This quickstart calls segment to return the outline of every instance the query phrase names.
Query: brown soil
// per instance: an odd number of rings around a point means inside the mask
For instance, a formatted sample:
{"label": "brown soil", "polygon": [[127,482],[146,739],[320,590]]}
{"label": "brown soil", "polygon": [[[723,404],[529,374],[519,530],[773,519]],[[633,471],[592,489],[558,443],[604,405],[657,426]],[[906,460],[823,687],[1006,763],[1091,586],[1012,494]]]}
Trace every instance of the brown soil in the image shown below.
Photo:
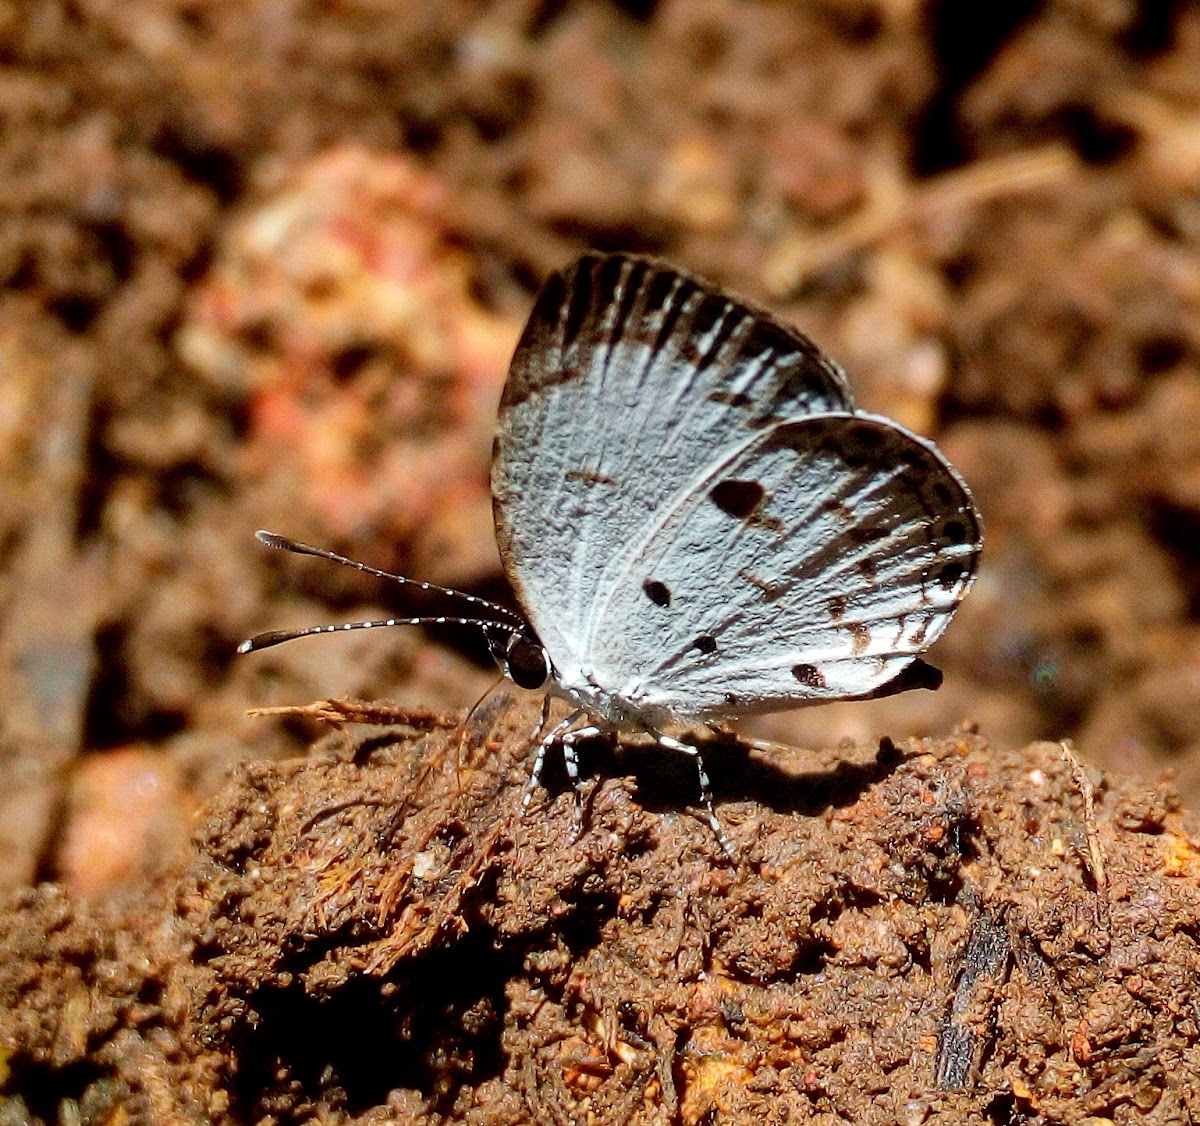
{"label": "brown soil", "polygon": [[1003,753],[975,735],[819,755],[712,747],[709,762],[740,865],[728,865],[704,821],[683,814],[692,771],[636,748],[592,757],[601,781],[587,788],[585,832],[575,839],[570,790],[519,818],[526,769],[516,708],[499,730],[373,736],[297,761],[246,765],[212,806],[183,874],[166,894],[97,911],[49,884],[24,892],[0,928],[0,994],[12,1043],[10,1112],[54,1121],[69,1099],[87,1121],[303,1121],[704,1123],[717,1121],[1013,1122],[1191,1121],[1200,1109],[1193,981],[1200,972],[1200,854],[1168,789],[1101,779],[1089,819],[1094,782],[1052,743]]}
{"label": "brown soil", "polygon": [[[0,918],[0,1122],[336,1120],[571,1122],[1184,1122],[1198,1118],[1197,853],[1183,808],[1200,806],[1200,12],[1187,3],[1056,0],[961,17],[959,6],[828,0],[802,6],[711,2],[225,4],[208,0],[36,1],[0,10],[0,575],[0,886],[16,897]],[[695,775],[645,748],[592,749],[585,835],[573,841],[570,797],[550,764],[551,799],[514,818],[527,767],[520,708],[455,738],[457,720],[493,681],[476,638],[386,631],[306,642],[235,661],[235,644],[254,630],[426,610],[428,602],[258,547],[251,532],[265,526],[421,577],[503,599],[486,489],[492,420],[508,356],[538,280],[589,245],[656,252],[757,298],[808,331],[847,367],[861,402],[936,438],[970,482],[986,522],[985,562],[975,589],[931,659],[947,672],[943,690],[772,717],[756,733],[822,751],[712,749],[718,808],[743,862],[730,867],[689,808]],[[248,707],[344,697],[402,700],[420,735],[355,725],[299,758],[328,726],[312,717],[246,718]],[[1080,777],[1060,755],[1066,737],[1095,768]]]}

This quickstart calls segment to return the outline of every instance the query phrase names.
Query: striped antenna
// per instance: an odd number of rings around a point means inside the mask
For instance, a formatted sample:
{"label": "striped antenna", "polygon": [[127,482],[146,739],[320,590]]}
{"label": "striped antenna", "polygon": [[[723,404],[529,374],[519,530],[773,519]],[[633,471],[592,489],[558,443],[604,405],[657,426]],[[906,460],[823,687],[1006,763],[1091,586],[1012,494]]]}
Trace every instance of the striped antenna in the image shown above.
{"label": "striped antenna", "polygon": [[[270,548],[320,558],[356,569],[370,575],[390,580],[399,584],[418,588],[423,591],[447,596],[477,607],[503,619],[505,623],[515,627],[514,632],[522,632],[527,626],[520,616],[508,608],[485,599],[449,588],[384,571],[329,551],[264,530],[254,533],[259,541]],[[360,623],[364,628],[373,624],[411,624],[465,621],[471,624],[487,624],[466,619],[444,618],[423,618],[419,619],[398,619],[384,623]],[[327,627],[321,627],[309,632],[325,632]],[[328,627],[333,630],[342,627]]]}
{"label": "striped antenna", "polygon": [[479,628],[486,634],[490,631],[498,631],[507,636],[520,636],[521,630],[515,626],[472,618],[440,616],[422,616],[416,617],[344,623],[309,627],[293,630],[274,630],[257,634],[241,643],[236,650],[239,655],[255,652],[301,637],[362,629],[406,625],[464,625]]}

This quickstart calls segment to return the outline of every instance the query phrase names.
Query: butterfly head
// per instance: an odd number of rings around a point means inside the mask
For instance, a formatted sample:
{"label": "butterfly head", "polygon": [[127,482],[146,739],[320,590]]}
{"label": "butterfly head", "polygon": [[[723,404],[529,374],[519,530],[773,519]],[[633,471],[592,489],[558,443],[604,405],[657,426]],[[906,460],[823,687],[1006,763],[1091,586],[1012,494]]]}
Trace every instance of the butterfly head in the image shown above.
{"label": "butterfly head", "polygon": [[551,678],[552,668],[549,658],[543,646],[529,628],[523,631],[499,631],[491,628],[486,632],[491,653],[502,673],[519,687],[532,690],[545,687]]}

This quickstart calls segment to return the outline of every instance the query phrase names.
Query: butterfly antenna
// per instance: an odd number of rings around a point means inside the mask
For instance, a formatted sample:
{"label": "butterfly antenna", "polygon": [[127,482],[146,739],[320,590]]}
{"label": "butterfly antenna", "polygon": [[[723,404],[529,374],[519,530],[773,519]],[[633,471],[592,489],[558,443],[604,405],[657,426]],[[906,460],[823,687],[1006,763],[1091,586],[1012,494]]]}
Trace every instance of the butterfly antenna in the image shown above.
{"label": "butterfly antenna", "polygon": [[487,636],[490,631],[497,631],[505,636],[519,635],[521,631],[519,627],[472,618],[445,616],[419,616],[406,618],[352,622],[308,627],[294,630],[273,630],[257,634],[242,642],[237,649],[238,655],[256,652],[289,641],[308,636],[391,626],[456,625],[472,626],[479,629]]}
{"label": "butterfly antenna", "polygon": [[[460,591],[381,570],[325,549],[319,548],[263,529],[254,533],[260,542],[271,548],[296,554],[312,556],[353,568],[367,574],[419,589],[426,592],[447,596],[478,607],[500,617],[519,628],[524,628],[525,624],[518,614],[506,607],[476,596]],[[431,621],[450,621],[454,619],[427,619]],[[362,623],[366,626],[374,623]]]}

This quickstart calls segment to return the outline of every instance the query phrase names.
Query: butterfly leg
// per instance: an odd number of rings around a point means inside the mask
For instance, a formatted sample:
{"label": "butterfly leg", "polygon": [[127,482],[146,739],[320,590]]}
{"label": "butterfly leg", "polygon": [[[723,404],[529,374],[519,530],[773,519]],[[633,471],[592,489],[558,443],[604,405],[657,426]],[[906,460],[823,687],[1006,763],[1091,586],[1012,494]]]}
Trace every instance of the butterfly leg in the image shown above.
{"label": "butterfly leg", "polygon": [[578,761],[575,745],[578,740],[594,737],[603,733],[603,729],[592,724],[564,732],[561,738],[563,749],[565,767],[574,792],[574,830],[576,839],[582,835],[583,821],[582,792],[579,776]]}
{"label": "butterfly leg", "polygon": [[[587,714],[583,709],[577,709],[550,729],[539,742],[529,779],[526,785],[521,804],[521,817],[526,813],[534,792],[539,785],[548,747],[565,735],[571,727]],[[543,710],[548,717],[548,704]],[[538,728],[544,727],[544,721]],[[572,762],[574,762],[572,750]],[[577,764],[575,766],[577,775]]]}
{"label": "butterfly leg", "polygon": [[528,741],[530,745],[539,740],[546,729],[549,721],[552,703],[552,699],[551,694],[547,693],[543,695],[539,720],[530,733]]}
{"label": "butterfly leg", "polygon": [[706,812],[709,825],[723,851],[734,863],[738,863],[738,855],[732,843],[727,836],[715,812],[710,781],[699,749],[691,744],[685,743],[651,729],[651,733],[660,746],[670,750],[682,752],[693,758],[697,767],[701,801]]}

